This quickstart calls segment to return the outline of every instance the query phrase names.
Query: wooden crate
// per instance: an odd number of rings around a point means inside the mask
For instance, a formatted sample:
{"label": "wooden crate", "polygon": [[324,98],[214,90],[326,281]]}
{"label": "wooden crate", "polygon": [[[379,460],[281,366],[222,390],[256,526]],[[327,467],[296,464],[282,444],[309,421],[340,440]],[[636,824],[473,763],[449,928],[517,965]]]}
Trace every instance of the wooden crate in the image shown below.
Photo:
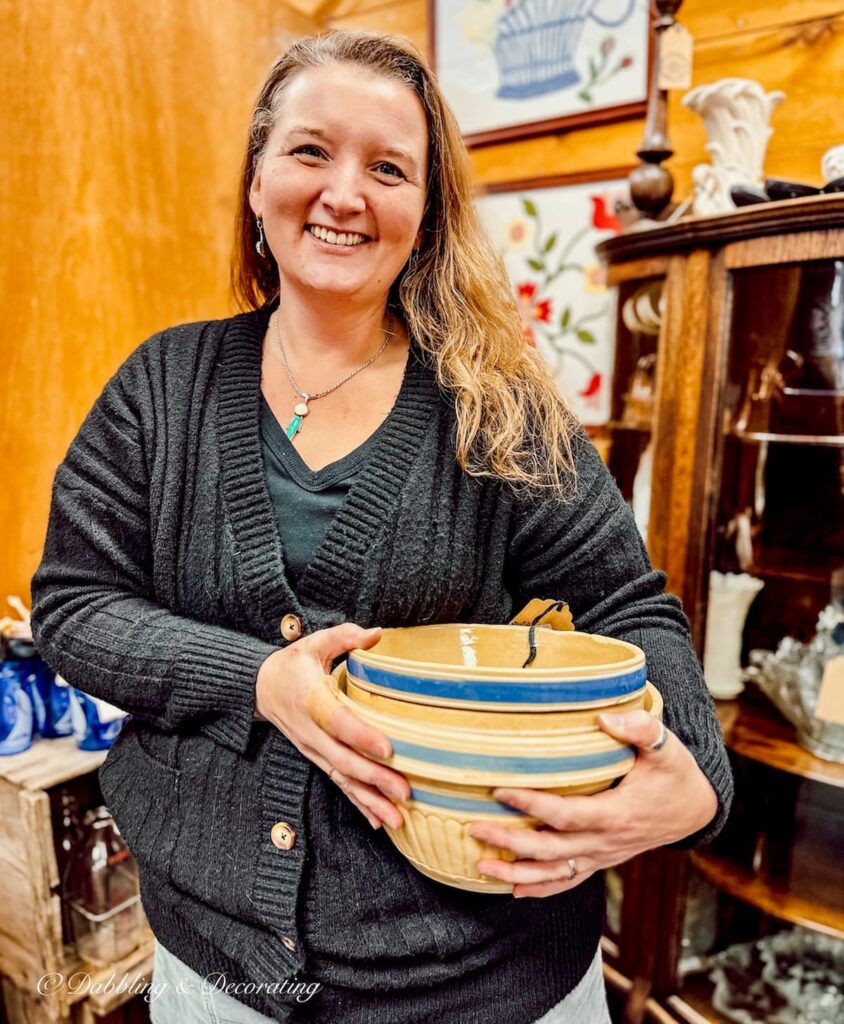
{"label": "wooden crate", "polygon": [[[0,971],[6,1014],[10,1024],[46,1024],[71,1019],[87,1024],[111,1014],[151,978],[153,942],[151,932],[136,951],[109,967],[96,967],[80,960],[73,947],[63,944],[58,869],[54,847],[49,790],[95,773],[105,758],[105,752],[79,751],[72,737],[52,740],[38,739],[28,751],[0,759],[0,949]],[[121,992],[107,990],[110,976],[123,981]]]}

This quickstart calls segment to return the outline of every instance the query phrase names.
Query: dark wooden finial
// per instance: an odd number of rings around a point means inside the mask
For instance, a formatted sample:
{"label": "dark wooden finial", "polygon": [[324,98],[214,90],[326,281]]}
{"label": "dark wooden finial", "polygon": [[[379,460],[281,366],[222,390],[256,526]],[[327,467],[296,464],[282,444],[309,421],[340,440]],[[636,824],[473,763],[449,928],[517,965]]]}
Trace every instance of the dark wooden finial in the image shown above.
{"label": "dark wooden finial", "polygon": [[662,38],[664,32],[675,24],[675,16],[684,0],[655,0],[657,17],[654,23],[655,41],[645,130],[643,140],[637,154],[642,162],[629,175],[631,198],[635,206],[645,217],[656,218],[670,202],[674,186],[674,180],[670,171],[660,165],[674,153],[667,136],[667,91],[658,88]]}

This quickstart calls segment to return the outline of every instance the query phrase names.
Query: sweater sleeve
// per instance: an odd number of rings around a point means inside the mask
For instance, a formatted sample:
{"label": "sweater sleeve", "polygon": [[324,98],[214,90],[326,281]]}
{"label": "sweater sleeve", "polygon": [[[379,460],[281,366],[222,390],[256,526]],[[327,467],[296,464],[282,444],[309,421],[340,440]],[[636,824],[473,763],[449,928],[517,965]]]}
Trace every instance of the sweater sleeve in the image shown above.
{"label": "sweater sleeve", "polygon": [[689,749],[718,796],[718,810],[712,821],[703,829],[675,845],[688,848],[709,841],[720,831],[729,812],[733,793],[733,778],[713,702],[705,687],[701,666],[691,643],[688,623],[677,598],[664,592],[665,574],[653,570],[630,509],[588,438],[580,434],[572,441],[578,476],[577,496],[571,502],[522,503],[512,546],[517,608],[533,597],[567,600],[577,629],[626,640],[644,649],[649,678],[665,699],[664,721]]}
{"label": "sweater sleeve", "polygon": [[83,691],[106,700],[144,722],[166,731],[192,727],[224,745],[243,753],[249,741],[255,708],[255,687],[259,666],[276,648],[271,644],[235,630],[172,613],[156,601],[152,577],[153,541],[149,503],[150,481],[146,455],[154,422],[142,345],[110,380],[87,417],[56,474],[44,554],[32,582],[32,628],[39,652],[55,671]]}

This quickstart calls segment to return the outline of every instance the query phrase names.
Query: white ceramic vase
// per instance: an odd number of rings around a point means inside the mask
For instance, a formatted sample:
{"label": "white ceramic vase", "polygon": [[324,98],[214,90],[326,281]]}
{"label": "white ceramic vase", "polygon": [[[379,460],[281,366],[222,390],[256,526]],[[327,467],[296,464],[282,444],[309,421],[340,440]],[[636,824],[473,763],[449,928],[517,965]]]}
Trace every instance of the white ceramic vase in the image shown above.
{"label": "white ceramic vase", "polygon": [[711,159],[711,164],[699,164],[693,169],[694,197],[694,213],[700,215],[723,213],[735,208],[730,195],[730,186],[741,184],[761,187],[764,182],[764,157],[772,131],[769,122],[772,111],[786,97],[783,91],[766,92],[763,86],[754,80],[737,78],[724,78],[713,83],[694,88],[683,97],[682,104],[699,114],[704,122],[708,139],[706,149]]}
{"label": "white ceramic vase", "polygon": [[832,147],[826,151],[822,159],[821,166],[822,173],[825,184],[838,179],[844,177],[844,144],[839,144]]}
{"label": "white ceramic vase", "polygon": [[740,658],[744,625],[752,602],[764,585],[763,581],[747,574],[721,573],[713,570],[710,574],[710,582],[704,657],[704,673],[707,687],[713,696],[720,699],[730,699],[741,693],[744,688]]}

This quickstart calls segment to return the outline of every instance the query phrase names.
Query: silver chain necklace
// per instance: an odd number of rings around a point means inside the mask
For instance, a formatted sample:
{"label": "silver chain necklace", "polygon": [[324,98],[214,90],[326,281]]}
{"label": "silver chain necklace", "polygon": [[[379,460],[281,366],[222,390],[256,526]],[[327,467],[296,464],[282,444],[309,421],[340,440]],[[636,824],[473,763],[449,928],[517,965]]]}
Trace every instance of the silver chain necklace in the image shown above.
{"label": "silver chain necklace", "polygon": [[303,400],[294,406],[294,415],[285,430],[286,435],[291,440],[301,428],[302,420],[309,413],[308,402],[330,395],[363,370],[372,364],[382,355],[393,336],[393,315],[391,311],[388,315],[388,322],[383,343],[377,351],[361,365],[352,371],[334,385],[318,393],[308,394],[299,387],[293,376],[287,359],[282,340],[278,312],[275,318],[276,335],[282,362],[285,372],[293,390]]}

